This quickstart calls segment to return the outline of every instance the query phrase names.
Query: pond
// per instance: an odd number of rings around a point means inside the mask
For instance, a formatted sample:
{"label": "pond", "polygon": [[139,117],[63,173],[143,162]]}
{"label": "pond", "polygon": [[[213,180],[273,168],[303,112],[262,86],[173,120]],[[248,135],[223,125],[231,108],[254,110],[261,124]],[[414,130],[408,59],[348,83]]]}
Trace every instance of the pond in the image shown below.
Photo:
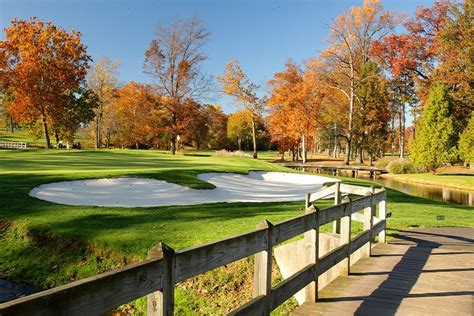
{"label": "pond", "polygon": [[[406,183],[391,179],[384,178],[382,177],[372,178],[366,173],[360,172],[357,178],[368,180],[378,183],[385,187],[397,190],[410,195],[426,198],[438,201],[443,201],[461,205],[474,206],[474,191],[467,191],[437,186],[413,183]],[[315,169],[306,167],[304,168],[299,167],[294,169],[296,169],[311,173],[317,172]],[[351,177],[353,173],[344,171],[339,171],[341,176]],[[321,174],[332,174],[332,171],[322,169]]]}

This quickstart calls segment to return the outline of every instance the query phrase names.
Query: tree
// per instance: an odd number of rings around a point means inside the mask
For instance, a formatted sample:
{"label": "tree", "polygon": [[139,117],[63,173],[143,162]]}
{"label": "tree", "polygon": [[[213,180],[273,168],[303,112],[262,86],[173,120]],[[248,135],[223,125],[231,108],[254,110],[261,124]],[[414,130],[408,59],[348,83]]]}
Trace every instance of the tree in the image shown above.
{"label": "tree", "polygon": [[363,147],[367,149],[369,156],[369,163],[371,166],[374,157],[378,151],[383,149],[382,144],[387,140],[388,130],[388,123],[390,119],[389,99],[386,81],[382,75],[378,66],[374,63],[369,61],[363,67],[361,71],[361,83],[357,89],[358,100],[359,106],[355,114],[355,120],[356,134],[360,140],[359,143],[359,149],[360,161],[362,162]]}
{"label": "tree", "polygon": [[68,149],[69,147],[69,143],[73,143],[73,138],[80,126],[92,120],[95,114],[94,111],[100,102],[98,96],[93,91],[83,88],[79,88],[78,90],[63,96],[64,111],[59,114],[54,126],[53,127],[57,136],[57,144],[59,139],[66,140]]}
{"label": "tree", "polygon": [[388,12],[383,12],[383,7],[378,0],[364,0],[362,7],[353,7],[347,12],[343,13],[336,18],[330,30],[330,36],[328,40],[332,45],[321,54],[328,65],[328,69],[326,79],[329,86],[337,90],[345,96],[348,102],[348,123],[346,139],[347,141],[347,149],[344,164],[349,164],[351,152],[353,133],[353,120],[355,105],[356,91],[362,66],[369,60],[372,43],[384,37],[392,31],[398,23],[398,19]]}
{"label": "tree", "polygon": [[469,164],[472,169],[474,166],[474,111],[471,116],[467,126],[460,136],[459,145],[459,150],[461,158],[463,159],[465,163]]}
{"label": "tree", "polygon": [[237,110],[234,114],[229,115],[227,123],[227,137],[233,141],[237,141],[238,146],[238,150],[242,150],[242,140],[246,139],[251,136],[253,132],[252,125],[255,119],[253,113],[245,109]]}
{"label": "tree", "polygon": [[[112,61],[108,57],[104,57],[96,61],[94,65],[87,75],[87,87],[96,94],[100,101],[96,109],[94,124],[95,147],[98,149],[101,147],[104,130],[104,120],[110,124],[111,120],[107,118],[112,114],[112,109],[110,105],[113,99],[113,94],[118,84],[117,71],[120,64],[118,60]],[[109,133],[111,129],[107,129]]]}
{"label": "tree", "polygon": [[146,85],[137,83],[132,81],[116,91],[116,97],[114,109],[115,115],[119,128],[117,134],[118,140],[121,145],[127,147],[135,147],[137,150],[142,145],[149,146],[153,143],[153,139],[161,126],[161,118],[163,114],[156,105],[157,101],[157,95],[153,93],[152,88]]}
{"label": "tree", "polygon": [[442,84],[435,84],[431,90],[426,104],[423,111],[423,115],[420,121],[418,131],[418,135],[411,145],[412,151],[412,157],[415,163],[422,165],[433,172],[439,167],[455,160],[457,155],[457,149],[458,137],[455,119],[453,118],[454,103],[448,89]]}
{"label": "tree", "polygon": [[4,40],[0,42],[0,58],[5,65],[3,70],[0,74],[0,81],[3,87],[12,97],[8,110],[12,115],[14,119],[20,122],[31,123],[36,122],[39,118],[42,121],[47,148],[51,148],[49,125],[53,125],[65,110],[63,102],[64,96],[72,91],[76,91],[83,83],[90,59],[86,52],[86,46],[80,42],[81,35],[78,31],[66,32],[63,28],[57,27],[50,22],[44,22],[33,18],[26,20],[15,19],[11,21],[12,26],[5,29],[5,35]]}
{"label": "tree", "polygon": [[[269,82],[272,89],[268,103],[270,107],[270,122],[272,126],[271,131],[275,131],[278,134],[282,134],[283,138],[297,140],[301,139],[302,159],[305,164],[307,157],[306,150],[308,141],[311,139],[316,127],[316,123],[320,110],[320,100],[324,97],[318,84],[318,78],[309,72],[303,73],[295,63],[290,60],[285,64],[285,71],[275,74],[273,79]],[[282,124],[285,128],[278,128],[274,124]]]}
{"label": "tree", "polygon": [[183,109],[183,102],[201,95],[209,89],[209,80],[200,72],[200,65],[208,58],[203,54],[202,49],[208,38],[209,34],[200,20],[194,18],[187,21],[176,20],[168,26],[159,26],[154,38],[145,54],[144,71],[156,80],[161,94],[167,98],[165,106],[171,123],[170,129],[171,139],[171,154],[176,154],[177,139],[179,134],[178,128],[184,122],[179,122],[179,114]]}
{"label": "tree", "polygon": [[257,96],[257,91],[259,87],[251,82],[239,65],[237,61],[229,61],[226,66],[223,76],[217,78],[223,84],[223,92],[228,95],[233,97],[237,102],[243,104],[246,110],[252,114],[252,121],[251,121],[253,145],[253,158],[257,160],[257,142],[256,119],[263,106],[264,101]]}

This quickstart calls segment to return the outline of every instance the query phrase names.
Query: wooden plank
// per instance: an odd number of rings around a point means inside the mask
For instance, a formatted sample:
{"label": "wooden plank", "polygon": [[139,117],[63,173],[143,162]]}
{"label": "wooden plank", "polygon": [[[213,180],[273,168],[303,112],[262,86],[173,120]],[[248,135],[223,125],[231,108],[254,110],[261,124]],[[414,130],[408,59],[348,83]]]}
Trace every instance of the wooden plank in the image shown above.
{"label": "wooden plank", "polygon": [[[277,245],[285,241],[301,234],[315,227],[316,221],[314,213],[309,213],[302,216],[297,217],[280,223],[273,226],[272,235],[272,246]],[[313,205],[313,209],[315,209]]]}
{"label": "wooden plank", "polygon": [[[341,204],[341,182],[337,182],[335,185],[334,201],[334,205],[337,205]],[[340,232],[340,219],[338,219],[333,222],[333,233],[339,234]]]}
{"label": "wooden plank", "polygon": [[206,272],[235,261],[255,254],[266,249],[267,245],[267,233],[265,229],[261,229],[248,233],[198,246],[185,249],[176,253],[176,282],[180,282],[187,279]]}
{"label": "wooden plank", "polygon": [[319,276],[340,262],[345,258],[347,257],[349,250],[349,245],[347,244],[338,247],[321,258],[318,262],[317,271],[317,275]]}
{"label": "wooden plank", "polygon": [[347,184],[341,184],[341,192],[364,196],[365,195],[371,192],[371,188],[369,187],[365,187]]}
{"label": "wooden plank", "polygon": [[338,181],[337,183],[330,186],[321,188],[320,190],[314,193],[311,193],[309,201],[312,202],[316,201],[323,198],[335,193],[337,186]]}
{"label": "wooden plank", "polygon": [[147,296],[147,316],[172,316],[174,313],[174,302],[175,280],[175,271],[174,267],[175,261],[175,250],[163,243],[161,243],[149,250],[148,255],[149,258],[164,258],[163,279],[162,277],[163,283],[162,290],[152,293]]}
{"label": "wooden plank", "polygon": [[[314,208],[305,210],[308,213],[312,213],[315,215],[316,221],[315,229],[311,229],[305,232],[304,236],[305,242],[306,262],[309,264],[316,264],[318,259],[319,247],[319,225],[318,210]],[[305,301],[310,302],[315,302],[317,298],[318,286],[318,277],[314,274],[312,278],[312,282],[307,285],[305,289]]]}
{"label": "wooden plank", "polygon": [[272,230],[273,225],[268,221],[265,220],[256,227],[259,229],[265,229],[267,236],[267,246],[265,250],[260,252],[255,255],[253,291],[253,297],[264,296],[264,304],[263,315],[269,315],[271,310],[270,294],[271,290],[272,259],[272,246],[271,242]]}
{"label": "wooden plank", "polygon": [[112,309],[153,292],[162,290],[162,282],[164,263],[164,259],[152,259],[116,270],[81,280],[14,300],[0,305],[0,315],[96,315],[108,312]]}
{"label": "wooden plank", "polygon": [[338,219],[342,218],[348,211],[350,209],[349,202],[345,203],[344,203],[327,208],[319,211],[320,221],[320,225],[324,225]]}
{"label": "wooden plank", "polygon": [[247,303],[243,305],[237,309],[229,313],[229,315],[236,316],[258,315],[263,315],[264,311],[265,303],[265,296],[262,295],[253,299]]}
{"label": "wooden plank", "polygon": [[281,282],[275,287],[271,290],[271,309],[273,310],[287,300],[296,293],[306,286],[311,282],[314,281],[315,272],[315,264],[309,264],[301,270],[296,273],[290,277]]}

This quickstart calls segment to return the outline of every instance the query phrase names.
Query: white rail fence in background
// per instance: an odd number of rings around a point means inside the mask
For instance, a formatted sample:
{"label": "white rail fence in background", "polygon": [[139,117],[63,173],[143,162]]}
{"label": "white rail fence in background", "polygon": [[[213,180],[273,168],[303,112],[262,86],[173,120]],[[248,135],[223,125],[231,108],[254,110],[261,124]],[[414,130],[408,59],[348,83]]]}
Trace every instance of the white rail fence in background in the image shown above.
{"label": "white rail fence in background", "polygon": [[12,142],[0,141],[0,148],[13,149],[26,149],[27,147],[27,143],[25,142]]}

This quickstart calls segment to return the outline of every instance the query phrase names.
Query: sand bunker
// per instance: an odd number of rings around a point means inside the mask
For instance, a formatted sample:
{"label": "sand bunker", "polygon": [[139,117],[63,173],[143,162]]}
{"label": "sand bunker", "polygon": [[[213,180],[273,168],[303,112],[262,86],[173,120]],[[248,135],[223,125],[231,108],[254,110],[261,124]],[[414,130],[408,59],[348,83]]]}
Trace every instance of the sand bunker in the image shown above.
{"label": "sand bunker", "polygon": [[191,205],[221,202],[266,202],[303,200],[306,193],[318,191],[324,183],[339,181],[331,178],[311,175],[276,172],[251,172],[247,175],[230,173],[205,173],[198,175],[199,179],[213,184],[217,188],[209,190],[197,190],[166,182],[152,179],[129,177],[84,180],[61,182],[41,185],[30,191],[30,196],[43,200],[61,204],[74,205],[106,206],[121,207],[142,207],[176,205]]}

